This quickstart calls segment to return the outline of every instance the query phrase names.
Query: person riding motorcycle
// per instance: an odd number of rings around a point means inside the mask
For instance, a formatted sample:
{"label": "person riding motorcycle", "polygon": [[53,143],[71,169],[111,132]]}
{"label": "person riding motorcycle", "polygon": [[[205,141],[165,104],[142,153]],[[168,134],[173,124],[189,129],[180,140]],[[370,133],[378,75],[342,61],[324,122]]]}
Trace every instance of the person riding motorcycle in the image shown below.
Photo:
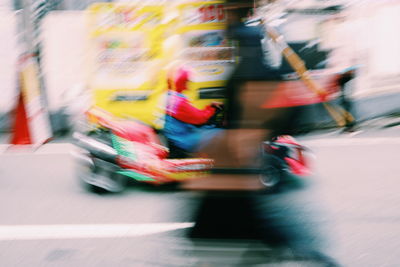
{"label": "person riding motorcycle", "polygon": [[193,73],[191,70],[186,67],[179,67],[176,72],[173,72],[168,79],[168,89],[166,113],[165,123],[163,133],[167,140],[170,151],[170,156],[175,158],[186,157],[191,153],[197,150],[200,144],[206,141],[207,138],[211,138],[220,130],[211,125],[205,125],[216,113],[218,110],[222,109],[222,103],[218,102],[214,102],[202,109],[195,107],[190,101],[184,93],[188,88],[188,84]]}

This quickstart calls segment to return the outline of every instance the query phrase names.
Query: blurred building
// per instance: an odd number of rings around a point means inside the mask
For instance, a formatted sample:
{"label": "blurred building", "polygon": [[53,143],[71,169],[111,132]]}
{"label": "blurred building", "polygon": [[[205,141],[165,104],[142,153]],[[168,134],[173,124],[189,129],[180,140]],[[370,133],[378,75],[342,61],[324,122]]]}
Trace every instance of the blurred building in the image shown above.
{"label": "blurred building", "polygon": [[[285,17],[286,20],[281,29],[286,39],[294,49],[306,62],[309,69],[315,68],[310,62],[319,62],[326,67],[335,71],[341,71],[354,66],[357,70],[357,78],[348,84],[348,91],[354,103],[355,110],[353,111],[358,120],[363,120],[399,112],[400,91],[399,68],[400,57],[399,48],[399,38],[396,32],[400,22],[398,15],[400,6],[400,2],[387,0],[380,1],[358,0],[320,1],[316,0],[294,1],[280,0],[273,3],[278,11],[287,13]],[[324,122],[329,123],[330,119],[320,106],[307,107],[309,116],[303,119],[308,123],[314,124]],[[314,116],[318,113],[318,118]]]}
{"label": "blurred building", "polygon": [[[357,77],[352,86],[352,97],[356,105],[356,115],[358,119],[366,119],[399,111],[400,67],[400,38],[397,33],[397,29],[400,25],[400,2],[388,0],[373,1],[369,0],[278,0],[261,2],[278,11],[286,13],[285,20],[280,26],[287,40],[306,61],[309,68],[314,69],[329,67],[338,70],[357,65]],[[13,107],[17,89],[17,59],[20,54],[27,51],[39,53],[41,61],[42,82],[46,104],[52,116],[53,126],[56,131],[68,126],[65,109],[68,104],[68,95],[73,95],[73,90],[79,91],[85,81],[83,60],[85,56],[84,44],[86,39],[84,11],[92,2],[112,2],[110,1],[78,0],[0,0],[1,23],[0,32],[4,41],[0,43],[0,50],[2,61],[0,68],[0,76],[2,87],[2,94],[0,98],[0,131],[9,129],[8,116]],[[310,107],[310,113],[323,116],[323,118],[314,118],[309,121],[326,121],[328,124],[330,119],[320,107]],[[167,3],[171,1],[156,1],[148,0],[149,3]],[[290,66],[283,64],[282,68],[290,70]],[[121,2],[138,2],[126,0]]]}

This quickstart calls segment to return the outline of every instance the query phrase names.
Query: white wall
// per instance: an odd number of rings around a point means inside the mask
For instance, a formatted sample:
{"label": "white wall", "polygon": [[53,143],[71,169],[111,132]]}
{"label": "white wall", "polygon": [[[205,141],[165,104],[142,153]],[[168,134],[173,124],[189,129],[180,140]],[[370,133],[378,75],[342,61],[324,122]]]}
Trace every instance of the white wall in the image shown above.
{"label": "white wall", "polygon": [[17,79],[16,75],[17,67],[17,59],[19,52],[17,48],[16,21],[16,16],[14,12],[5,10],[0,10],[0,57],[1,61],[0,66],[0,113],[4,113],[10,111],[14,107],[17,91]]}
{"label": "white wall", "polygon": [[56,111],[65,104],[66,99],[72,89],[85,82],[87,72],[85,63],[87,39],[85,13],[82,11],[53,11],[43,19],[42,29],[43,51],[42,66],[44,74],[49,106],[50,111]]}
{"label": "white wall", "polygon": [[335,68],[339,69],[343,69],[350,66],[358,66],[358,71],[354,91],[354,97],[360,98],[373,96],[381,94],[400,92],[400,36],[398,32],[400,25],[400,1],[381,0],[379,1],[361,1],[344,12],[344,20],[340,20],[326,22],[320,27],[323,32],[322,39],[322,45],[327,48],[333,49],[330,59],[330,65]]}
{"label": "white wall", "polygon": [[3,9],[12,10],[13,4],[13,0],[0,0],[0,8]]}
{"label": "white wall", "polygon": [[318,24],[328,16],[326,15],[317,15],[299,14],[295,13],[289,15],[287,21],[281,26],[281,30],[287,42],[303,42],[310,41],[314,39],[319,37],[318,34],[319,34],[318,29]]}
{"label": "white wall", "polygon": [[400,92],[400,36],[397,31],[400,27],[400,1],[387,1],[383,0],[365,4],[362,8],[356,6],[350,13],[351,16],[347,26],[352,29],[351,44],[349,44],[357,54],[357,62],[360,66],[359,77],[356,90],[356,96],[362,97],[388,93]]}

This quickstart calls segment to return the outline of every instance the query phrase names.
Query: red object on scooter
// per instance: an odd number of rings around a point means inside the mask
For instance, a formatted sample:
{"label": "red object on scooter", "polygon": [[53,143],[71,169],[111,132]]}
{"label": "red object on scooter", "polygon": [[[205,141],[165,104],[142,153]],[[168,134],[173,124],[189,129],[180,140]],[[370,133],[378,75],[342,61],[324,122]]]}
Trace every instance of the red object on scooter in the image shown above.
{"label": "red object on scooter", "polygon": [[310,170],[304,163],[304,162],[294,160],[294,159],[287,157],[284,158],[290,169],[293,174],[301,176],[306,176],[311,174]]}
{"label": "red object on scooter", "polygon": [[302,176],[306,176],[311,174],[310,167],[309,169],[308,162],[304,154],[306,148],[297,142],[292,136],[288,135],[282,135],[277,137],[277,139],[273,142],[281,145],[284,144],[288,145],[287,147],[291,150],[286,157],[283,158],[289,168],[290,172],[296,175]]}
{"label": "red object on scooter", "polygon": [[97,108],[87,112],[87,115],[93,119],[103,128],[108,129],[113,137],[113,147],[117,152],[117,164],[125,170],[133,172],[141,176],[145,176],[150,178],[142,181],[158,184],[183,180],[202,176],[212,168],[214,160],[205,158],[181,159],[167,159],[169,152],[168,148],[162,145],[154,129],[147,125],[138,121],[118,119],[109,113]]}

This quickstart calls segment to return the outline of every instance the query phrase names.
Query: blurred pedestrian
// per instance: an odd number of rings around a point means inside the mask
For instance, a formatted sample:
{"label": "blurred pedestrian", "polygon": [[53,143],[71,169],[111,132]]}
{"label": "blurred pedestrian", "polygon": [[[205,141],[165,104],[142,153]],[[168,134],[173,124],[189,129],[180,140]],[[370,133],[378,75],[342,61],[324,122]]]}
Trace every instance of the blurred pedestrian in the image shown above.
{"label": "blurred pedestrian", "polygon": [[[227,90],[227,128],[235,129],[245,127],[242,115],[243,107],[242,99],[240,99],[241,93],[246,82],[251,81],[276,81],[282,79],[276,70],[268,65],[264,58],[264,53],[262,45],[266,38],[262,25],[257,25],[249,26],[245,24],[245,19],[250,16],[253,6],[246,1],[240,1],[228,1],[227,10],[228,25],[227,32],[228,37],[233,43],[237,50],[238,62],[233,73],[229,79],[226,86]],[[261,124],[264,122],[256,122],[255,123]],[[256,127],[261,125],[256,125]]]}
{"label": "blurred pedestrian", "polygon": [[[352,84],[348,82],[354,79],[355,75],[355,69],[353,68],[348,68],[338,79],[338,84],[339,86],[341,91],[340,100],[341,105],[345,111],[350,113],[354,110],[353,105],[350,94]],[[355,131],[356,123],[355,118],[351,119],[347,116],[345,116],[345,124],[344,131],[347,132],[351,132]]]}
{"label": "blurred pedestrian", "polygon": [[[233,0],[228,2],[227,8],[228,24],[227,35],[237,46],[238,63],[235,70],[227,83],[227,136],[229,148],[239,148],[234,153],[247,157],[249,153],[241,153],[244,151],[252,153],[252,159],[246,162],[254,164],[253,158],[257,158],[261,140],[270,139],[277,133],[283,134],[294,121],[284,120],[291,117],[285,112],[275,115],[282,119],[281,125],[268,129],[266,125],[267,116],[270,111],[264,110],[257,103],[265,101],[268,96],[264,91],[276,89],[277,82],[281,80],[279,73],[276,69],[266,64],[262,47],[262,41],[265,37],[262,25],[250,26],[246,25],[245,20],[249,15],[253,6],[253,1]],[[333,260],[326,256],[322,252],[319,234],[317,230],[317,225],[312,226],[319,216],[307,210],[312,210],[312,206],[307,206],[306,196],[316,197],[316,194],[311,194],[307,184],[300,186],[293,184],[280,187],[281,190],[247,196],[245,200],[250,204],[247,208],[251,210],[249,217],[253,217],[254,227],[260,233],[260,238],[268,244],[278,247],[287,247],[292,250],[294,255],[312,260],[323,262],[324,266],[336,266]],[[266,88],[252,88],[249,83],[254,81],[266,84]],[[319,199],[313,199],[312,203],[320,203]],[[236,210],[239,214],[244,211]],[[274,84],[268,88],[269,83]],[[252,89],[253,93],[247,94]],[[259,134],[254,134],[257,130]]]}

